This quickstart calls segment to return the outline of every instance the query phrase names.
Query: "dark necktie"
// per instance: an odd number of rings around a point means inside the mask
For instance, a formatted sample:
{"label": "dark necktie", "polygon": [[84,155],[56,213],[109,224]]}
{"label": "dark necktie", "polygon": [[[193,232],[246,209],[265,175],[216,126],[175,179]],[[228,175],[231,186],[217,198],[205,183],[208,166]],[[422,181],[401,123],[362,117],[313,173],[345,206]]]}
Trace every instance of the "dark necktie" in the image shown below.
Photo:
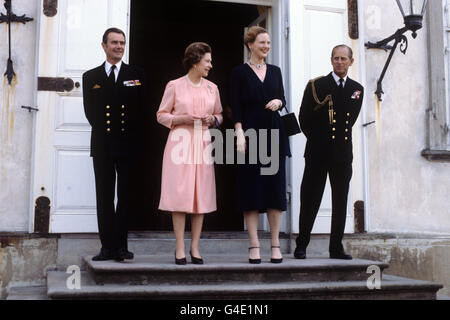
{"label": "dark necktie", "polygon": [[338,88],[342,90],[343,88],[344,90],[344,79],[340,78],[339,81],[340,84],[339,84]]}
{"label": "dark necktie", "polygon": [[108,80],[111,85],[115,85],[116,82],[115,73],[116,66],[114,65],[112,65],[108,79]]}

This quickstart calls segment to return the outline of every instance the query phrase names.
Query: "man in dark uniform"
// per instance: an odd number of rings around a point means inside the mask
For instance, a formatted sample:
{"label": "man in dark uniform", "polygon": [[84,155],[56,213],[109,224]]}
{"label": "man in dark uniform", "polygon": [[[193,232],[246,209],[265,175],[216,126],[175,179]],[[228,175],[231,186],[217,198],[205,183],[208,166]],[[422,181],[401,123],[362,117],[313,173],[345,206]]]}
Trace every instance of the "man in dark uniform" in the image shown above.
{"label": "man in dark uniform", "polygon": [[[102,246],[100,253],[92,259],[100,261],[113,259],[117,261],[134,258],[134,254],[128,251],[127,238],[127,217],[134,208],[134,202],[132,198],[136,185],[134,181],[139,142],[141,123],[143,116],[146,99],[144,72],[140,69],[126,64],[122,61],[125,49],[126,41],[124,32],[119,29],[112,28],[105,31],[102,46],[106,54],[106,62],[100,66],[83,74],[83,94],[85,114],[92,128],[91,139],[91,155],[93,159],[96,189],[97,213],[99,233]],[[117,175],[117,208],[114,207],[116,184]]]}
{"label": "man in dark uniform", "polygon": [[356,121],[361,109],[364,91],[362,86],[347,76],[348,70],[354,61],[351,48],[341,44],[333,49],[331,61],[334,71],[327,76],[315,79],[310,81],[305,90],[299,116],[301,128],[307,138],[305,153],[305,168],[301,188],[301,203],[299,225],[299,235],[296,240],[295,259],[306,259],[306,249],[310,241],[311,231],[321,203],[328,174],[329,175],[332,193],[332,215],[331,232],[329,248],[330,258],[351,260],[352,256],[345,253],[342,243],[342,239],[344,234],[349,186],[352,174],[352,162],[353,158],[352,145],[352,128]]}

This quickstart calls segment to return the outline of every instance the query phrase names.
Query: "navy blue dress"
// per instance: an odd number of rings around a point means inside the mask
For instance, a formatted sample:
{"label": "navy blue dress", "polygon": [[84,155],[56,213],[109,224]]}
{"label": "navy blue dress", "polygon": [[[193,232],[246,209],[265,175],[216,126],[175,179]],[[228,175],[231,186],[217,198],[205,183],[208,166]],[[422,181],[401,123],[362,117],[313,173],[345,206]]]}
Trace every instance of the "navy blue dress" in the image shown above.
{"label": "navy blue dress", "polygon": [[271,129],[279,130],[279,138],[277,142],[279,147],[278,161],[279,165],[277,173],[273,175],[261,175],[261,168],[269,168],[272,164],[262,164],[259,156],[256,164],[250,164],[248,156],[249,146],[249,140],[247,140],[246,164],[237,164],[236,191],[236,203],[238,211],[258,211],[263,214],[268,209],[274,209],[285,211],[287,206],[286,195],[286,177],[285,164],[286,156],[291,156],[288,137],[279,113],[265,109],[266,104],[275,98],[283,101],[283,108],[286,103],[281,72],[277,66],[267,64],[266,76],[263,83],[247,63],[233,68],[231,79],[231,104],[234,124],[240,122],[245,132],[249,129],[256,129],[258,144],[258,155],[261,133],[259,129],[267,129],[267,139],[262,139],[270,156],[271,144]]}

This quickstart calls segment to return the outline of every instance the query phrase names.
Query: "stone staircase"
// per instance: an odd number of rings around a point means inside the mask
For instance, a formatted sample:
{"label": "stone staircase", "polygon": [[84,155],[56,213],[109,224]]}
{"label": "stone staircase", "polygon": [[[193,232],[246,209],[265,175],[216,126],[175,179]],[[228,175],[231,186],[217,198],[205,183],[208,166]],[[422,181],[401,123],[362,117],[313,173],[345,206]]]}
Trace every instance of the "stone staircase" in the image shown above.
{"label": "stone staircase", "polygon": [[241,255],[209,255],[204,257],[206,264],[178,266],[174,264],[174,257],[164,255],[138,256],[132,261],[119,263],[111,261],[101,262],[93,262],[90,255],[84,258],[87,271],[81,272],[81,289],[68,289],[66,283],[69,276],[66,272],[52,271],[47,274],[47,294],[50,299],[139,299],[164,300],[266,300],[327,299],[397,299],[432,300],[436,299],[436,292],[443,286],[432,283],[383,275],[380,289],[369,289],[367,282],[372,273],[367,273],[368,266],[374,266],[382,272],[388,265],[383,263],[356,259],[349,261],[336,260],[325,258],[312,258],[305,260],[297,260],[287,256],[282,264],[276,265],[266,261],[259,265],[251,265],[246,261],[248,257]]}
{"label": "stone staircase", "polygon": [[[389,267],[386,263],[357,259],[349,261],[329,259],[327,251],[329,238],[325,236],[314,236],[307,252],[308,260],[295,260],[291,252],[293,243],[289,237],[281,235],[280,242],[284,257],[283,263],[278,265],[270,263],[270,234],[260,233],[262,264],[253,266],[248,263],[248,235],[244,233],[205,233],[200,243],[200,250],[205,261],[205,265],[192,265],[188,256],[188,264],[184,266],[175,265],[173,255],[151,254],[154,253],[173,252],[176,243],[171,233],[132,234],[129,238],[129,249],[135,253],[135,260],[118,263],[113,261],[97,262],[92,261],[92,254],[99,251],[99,243],[97,235],[62,235],[58,242],[58,258],[56,271],[47,271],[46,286],[26,288],[11,288],[7,300],[82,299],[140,299],[163,300],[281,300],[308,299],[365,299],[369,300],[382,299],[435,300],[437,291],[443,287],[439,284],[397,277],[382,273]],[[71,275],[65,272],[69,265],[81,266],[81,289],[69,289],[66,282]],[[373,274],[368,272],[369,267],[376,268],[380,271],[381,281],[381,289],[369,289],[367,281]],[[189,249],[189,240],[185,245]],[[185,239],[189,239],[188,232]]]}

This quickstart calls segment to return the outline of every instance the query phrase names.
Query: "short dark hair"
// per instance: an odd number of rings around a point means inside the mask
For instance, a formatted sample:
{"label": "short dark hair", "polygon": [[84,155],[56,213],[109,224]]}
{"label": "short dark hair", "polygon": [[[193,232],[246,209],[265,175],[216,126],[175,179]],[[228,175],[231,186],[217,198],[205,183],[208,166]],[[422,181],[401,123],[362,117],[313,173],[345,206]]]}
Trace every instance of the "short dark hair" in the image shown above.
{"label": "short dark hair", "polygon": [[120,29],[116,28],[110,28],[106,30],[103,36],[103,38],[102,40],[104,44],[107,44],[109,34],[111,33],[115,33],[122,34],[126,39],[126,36],[124,32]]}
{"label": "short dark hair", "polygon": [[186,48],[184,56],[182,63],[184,68],[186,72],[190,70],[192,66],[201,61],[202,59],[206,53],[210,53],[212,52],[211,48],[207,43],[201,42],[196,42],[191,44]]}
{"label": "short dark hair", "polygon": [[338,45],[333,48],[331,56],[333,59],[335,51],[335,50],[340,48],[344,48],[348,49],[349,52],[349,56],[350,60],[353,59],[353,50],[348,46],[344,44],[340,44],[342,45]]}

